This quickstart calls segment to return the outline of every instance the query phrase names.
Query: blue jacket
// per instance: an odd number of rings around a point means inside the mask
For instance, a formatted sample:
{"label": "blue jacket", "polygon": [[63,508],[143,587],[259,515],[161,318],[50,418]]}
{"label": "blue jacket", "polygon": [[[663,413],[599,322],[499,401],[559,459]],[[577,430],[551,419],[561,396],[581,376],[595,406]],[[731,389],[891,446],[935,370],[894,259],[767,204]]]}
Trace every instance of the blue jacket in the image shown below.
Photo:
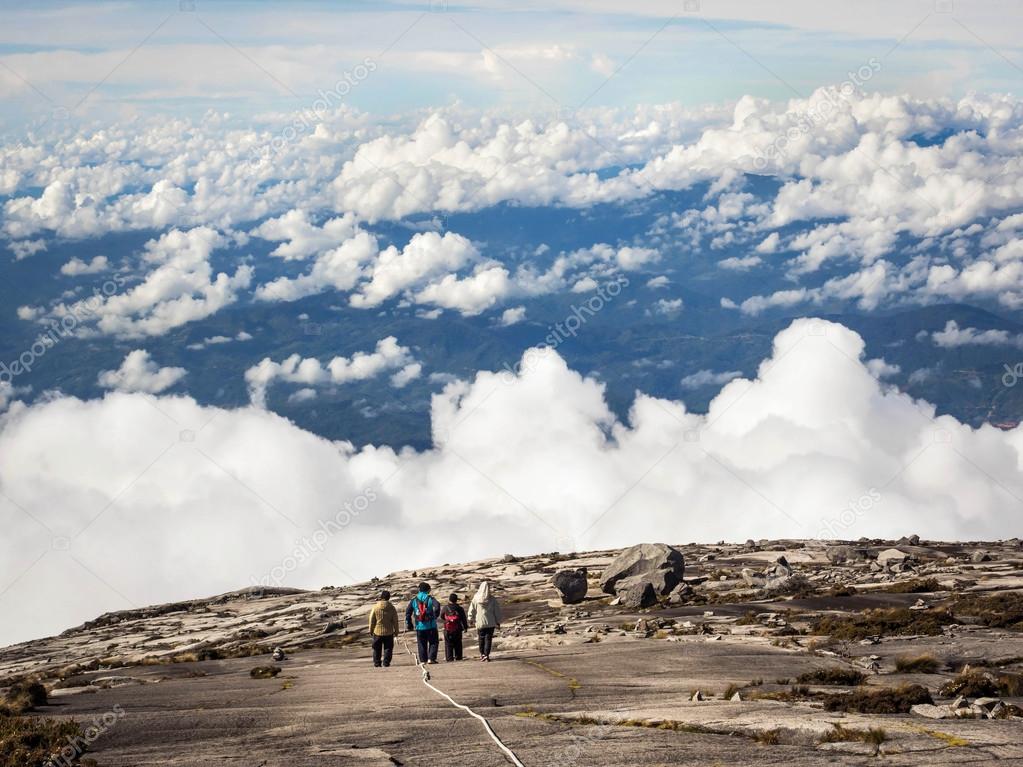
{"label": "blue jacket", "polygon": [[[437,629],[437,619],[440,613],[440,605],[438,601],[431,596],[424,592],[419,592],[409,603],[406,610],[405,617],[406,627],[411,631],[413,624],[413,620],[415,617],[415,628],[417,631],[422,630]],[[426,605],[428,621],[422,621],[418,620],[418,604],[420,601]]]}

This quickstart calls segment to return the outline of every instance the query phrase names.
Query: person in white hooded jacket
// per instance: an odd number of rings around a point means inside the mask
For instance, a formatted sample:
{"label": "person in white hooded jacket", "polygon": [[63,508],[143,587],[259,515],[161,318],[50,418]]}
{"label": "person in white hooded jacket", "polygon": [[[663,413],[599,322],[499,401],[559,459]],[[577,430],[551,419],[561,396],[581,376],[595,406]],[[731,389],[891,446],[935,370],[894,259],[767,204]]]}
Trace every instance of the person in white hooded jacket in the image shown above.
{"label": "person in white hooded jacket", "polygon": [[468,622],[477,628],[480,656],[480,661],[490,662],[491,647],[495,630],[500,627],[502,616],[500,604],[492,593],[488,581],[483,581],[472,600],[468,612]]}

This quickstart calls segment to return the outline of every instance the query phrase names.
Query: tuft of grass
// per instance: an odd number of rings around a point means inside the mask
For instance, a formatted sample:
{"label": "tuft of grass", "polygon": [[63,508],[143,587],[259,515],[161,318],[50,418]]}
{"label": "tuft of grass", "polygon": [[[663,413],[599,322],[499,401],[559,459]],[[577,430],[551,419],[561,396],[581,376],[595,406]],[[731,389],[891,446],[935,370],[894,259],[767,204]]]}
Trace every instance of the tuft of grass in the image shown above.
{"label": "tuft of grass", "polygon": [[897,671],[901,673],[914,673],[933,674],[938,672],[942,666],[931,654],[923,654],[916,656],[901,656],[896,659],[895,663]]}
{"label": "tuft of grass", "polygon": [[769,730],[759,731],[754,734],[753,738],[758,744],[765,745],[777,745],[781,743],[780,731],[777,729],[771,729]]}
{"label": "tuft of grass", "polygon": [[257,679],[268,679],[276,677],[281,672],[281,668],[273,665],[267,665],[263,666],[257,666],[250,670],[250,677]]}
{"label": "tuft of grass", "polygon": [[[0,767],[22,767],[46,764],[50,758],[68,745],[68,741],[76,739],[82,742],[82,730],[75,721],[61,721],[40,717],[25,717],[0,714]],[[81,755],[76,753],[67,763],[71,765],[82,765]]]}
{"label": "tuft of grass", "polygon": [[837,722],[832,724],[834,729],[823,736],[821,742],[825,743],[840,742],[851,742],[858,741],[870,744],[878,747],[887,740],[887,733],[882,728],[869,728],[865,730],[846,727]]}
{"label": "tuft of grass", "polygon": [[1023,593],[1009,592],[987,596],[969,596],[960,598],[952,607],[952,612],[964,622],[975,622],[991,628],[1008,628],[1023,631]]}
{"label": "tuft of grass", "polygon": [[811,624],[811,632],[815,634],[826,635],[839,640],[856,641],[873,635],[894,636],[919,634],[924,635],[941,635],[943,626],[958,622],[949,611],[935,609],[912,611],[907,608],[892,608],[868,610],[857,615],[845,616],[824,616],[817,619]]}
{"label": "tuft of grass", "polygon": [[1023,694],[1023,675],[1007,673],[996,675],[978,670],[971,670],[961,673],[941,686],[938,691],[939,696],[946,697],[954,697],[960,695],[971,697],[1001,696],[1014,697]]}
{"label": "tuft of grass", "polygon": [[47,689],[39,682],[26,680],[14,684],[9,687],[4,697],[0,702],[0,710],[4,710],[10,714],[23,714],[34,710],[38,707],[48,705]]}
{"label": "tuft of grass", "polygon": [[876,714],[908,713],[913,705],[922,704],[932,704],[933,701],[927,689],[920,685],[903,685],[896,688],[859,688],[848,694],[836,694],[826,695],[823,700],[824,709],[833,712],[837,711]]}
{"label": "tuft of grass", "polygon": [[830,667],[800,674],[797,678],[797,683],[806,685],[810,684],[825,685],[856,686],[861,684],[866,680],[866,675],[856,670],[837,667]]}
{"label": "tuft of grass", "polygon": [[736,625],[755,625],[759,624],[756,612],[752,610],[748,610],[736,621]]}
{"label": "tuft of grass", "polygon": [[887,593],[929,593],[943,590],[936,578],[930,577],[928,578],[916,578],[895,583],[878,590]]}

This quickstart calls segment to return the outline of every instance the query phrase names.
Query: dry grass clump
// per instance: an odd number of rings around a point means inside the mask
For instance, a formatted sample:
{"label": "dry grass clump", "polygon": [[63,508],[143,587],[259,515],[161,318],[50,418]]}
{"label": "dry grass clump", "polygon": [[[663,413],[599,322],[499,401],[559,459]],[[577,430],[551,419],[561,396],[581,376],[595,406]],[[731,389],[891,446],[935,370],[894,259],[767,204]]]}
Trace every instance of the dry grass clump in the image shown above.
{"label": "dry grass clump", "polygon": [[[80,726],[75,721],[60,721],[39,717],[25,717],[0,714],[0,767],[22,767],[42,765],[68,745],[69,739],[81,738],[82,733]],[[83,759],[76,753],[67,763],[73,765],[96,764],[91,759]]]}
{"label": "dry grass clump", "polygon": [[943,590],[940,584],[933,576],[928,578],[916,578],[895,583],[878,590],[885,593],[929,593]]}
{"label": "dry grass clump", "polygon": [[47,705],[48,700],[46,688],[40,683],[36,681],[20,681],[10,686],[0,701],[0,714],[14,715],[26,713],[33,710],[37,707]]}
{"label": "dry grass clump", "polygon": [[803,673],[797,677],[797,683],[805,685],[813,684],[822,685],[857,686],[861,684],[866,680],[866,675],[856,670],[837,667],[832,667]]}
{"label": "dry grass clump", "polygon": [[938,635],[942,633],[942,627],[956,622],[954,616],[946,610],[935,609],[912,611],[907,608],[892,608],[868,610],[856,615],[842,616],[822,616],[812,623],[811,632],[815,634],[826,634],[835,639],[853,641],[876,635],[893,636],[918,634],[925,635]]}
{"label": "dry grass clump", "polygon": [[975,622],[991,628],[1004,628],[1023,630],[1023,594],[1014,592],[984,596],[969,596],[958,599],[952,609],[962,622]]}
{"label": "dry grass clump", "polygon": [[848,728],[839,723],[833,723],[833,730],[825,734],[820,741],[824,743],[861,741],[878,747],[887,740],[887,733],[881,728],[870,728],[866,729]]}
{"label": "dry grass clump", "polygon": [[826,695],[823,700],[825,710],[832,712],[837,711],[876,714],[908,713],[913,705],[922,704],[932,704],[933,701],[927,689],[920,685],[903,685],[896,688],[859,688],[850,693]]}
{"label": "dry grass clump", "polygon": [[970,670],[962,673],[942,685],[938,691],[940,697],[955,697],[959,695],[970,697],[986,697],[999,695],[1013,697],[1023,695],[1023,675],[1007,673],[997,675],[977,670]]}
{"label": "dry grass clump", "polygon": [[265,666],[257,666],[250,670],[250,676],[255,679],[269,679],[277,676],[281,672],[281,668],[273,665],[269,665]]}
{"label": "dry grass clump", "polygon": [[939,661],[929,654],[924,654],[916,656],[901,656],[896,659],[895,663],[897,671],[901,673],[917,673],[930,674],[937,673],[941,667]]}

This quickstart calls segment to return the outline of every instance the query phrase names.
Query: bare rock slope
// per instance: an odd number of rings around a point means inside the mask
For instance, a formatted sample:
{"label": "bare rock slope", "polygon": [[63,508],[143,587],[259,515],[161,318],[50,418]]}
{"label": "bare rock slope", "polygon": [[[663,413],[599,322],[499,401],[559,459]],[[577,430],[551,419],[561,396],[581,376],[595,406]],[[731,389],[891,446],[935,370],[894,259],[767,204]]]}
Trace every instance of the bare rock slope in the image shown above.
{"label": "bare rock slope", "polygon": [[[1023,764],[1023,551],[1018,540],[969,544],[930,543],[915,537],[898,541],[816,542],[776,541],[676,546],[655,551],[668,565],[628,566],[609,582],[610,564],[643,559],[621,551],[502,558],[391,575],[373,582],[312,592],[285,590],[248,591],[106,615],[56,637],[0,649],[0,689],[41,680],[49,701],[27,716],[76,721],[86,728],[117,711],[116,720],[95,729],[87,752],[100,766],[252,764],[275,765],[508,764],[479,723],[424,686],[401,637],[391,669],[374,669],[368,660],[366,614],[380,588],[390,588],[400,609],[420,578],[431,581],[439,597],[455,591],[468,598],[482,578],[494,584],[507,612],[490,665],[472,661],[430,667],[435,686],[482,714],[525,765],[824,764]],[[580,602],[566,605],[553,577],[564,570],[574,573],[569,602],[578,599],[580,576],[590,587]],[[288,657],[274,664],[269,653],[278,646]],[[260,678],[250,675],[255,666],[276,666]],[[468,656],[476,637],[466,636]]]}

